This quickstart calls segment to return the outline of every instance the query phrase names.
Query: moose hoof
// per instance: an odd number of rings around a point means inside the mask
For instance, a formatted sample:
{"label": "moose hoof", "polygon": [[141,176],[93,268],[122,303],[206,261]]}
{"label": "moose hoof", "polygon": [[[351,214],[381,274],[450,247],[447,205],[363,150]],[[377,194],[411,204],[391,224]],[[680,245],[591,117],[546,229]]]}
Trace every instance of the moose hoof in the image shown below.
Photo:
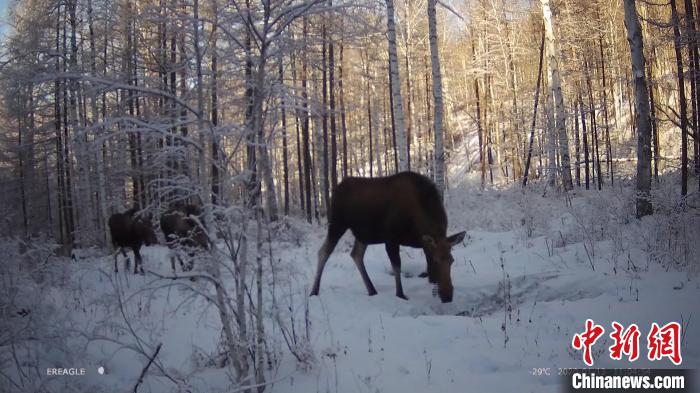
{"label": "moose hoof", "polygon": [[372,289],[368,291],[368,295],[370,296],[374,296],[377,295],[377,291],[374,289]]}
{"label": "moose hoof", "polygon": [[398,294],[396,294],[396,296],[404,300],[410,300],[402,293]]}
{"label": "moose hoof", "polygon": [[317,290],[312,290],[309,295],[310,297],[313,296],[318,296],[319,291],[316,289]]}

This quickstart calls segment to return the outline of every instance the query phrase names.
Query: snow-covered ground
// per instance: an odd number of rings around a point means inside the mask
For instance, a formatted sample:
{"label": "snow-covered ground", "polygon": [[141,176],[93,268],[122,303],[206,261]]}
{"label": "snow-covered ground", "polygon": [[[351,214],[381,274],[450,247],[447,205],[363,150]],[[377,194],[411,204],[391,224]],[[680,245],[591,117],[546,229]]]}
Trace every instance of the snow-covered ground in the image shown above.
{"label": "snow-covered ground", "polygon": [[[630,206],[631,191],[625,186],[602,191],[579,191],[569,198],[535,190],[524,193],[517,189],[482,191],[467,182],[453,186],[447,199],[450,233],[467,229],[468,238],[453,249],[452,279],[455,289],[454,302],[444,305],[432,293],[432,285],[417,275],[426,268],[422,251],[402,248],[403,282],[408,301],[396,298],[389,261],[382,246],[369,246],[364,260],[379,294],[370,298],[349,255],[353,235],[346,233],[326,265],[319,297],[307,297],[316,264],[316,253],[324,237],[324,228],[293,219],[272,244],[272,260],[276,267],[275,290],[290,336],[303,342],[308,331],[309,343],[296,345],[303,362],[290,354],[279,330],[271,326],[267,332],[274,337],[275,372],[267,376],[270,392],[553,392],[560,391],[558,368],[582,367],[581,353],[570,348],[573,335],[582,331],[587,317],[606,328],[605,336],[594,346],[595,367],[672,368],[670,360],[646,361],[646,335],[652,322],[664,324],[673,320],[684,324],[682,343],[683,368],[700,368],[700,293],[697,206],[684,213],[660,206],[658,215],[637,222]],[[56,343],[43,343],[39,367],[86,367],[86,377],[49,377],[34,383],[95,391],[131,391],[148,359],[142,353],[150,354],[162,342],[157,365],[152,367],[138,390],[144,392],[215,392],[231,390],[226,367],[220,367],[219,347],[221,328],[216,308],[195,293],[208,290],[204,282],[158,280],[154,275],[113,274],[110,256],[93,256],[62,266],[53,277],[43,277],[43,294],[29,293],[3,282],[5,294],[14,293],[16,305],[33,304],[32,314],[47,318],[40,334],[52,336]],[[609,359],[611,321],[639,325],[641,358],[632,364]],[[144,250],[146,268],[168,274],[168,250],[157,246]],[[550,368],[550,376],[532,376],[536,368]],[[104,376],[97,372],[99,365],[105,368]],[[21,390],[4,381],[8,389]]]}

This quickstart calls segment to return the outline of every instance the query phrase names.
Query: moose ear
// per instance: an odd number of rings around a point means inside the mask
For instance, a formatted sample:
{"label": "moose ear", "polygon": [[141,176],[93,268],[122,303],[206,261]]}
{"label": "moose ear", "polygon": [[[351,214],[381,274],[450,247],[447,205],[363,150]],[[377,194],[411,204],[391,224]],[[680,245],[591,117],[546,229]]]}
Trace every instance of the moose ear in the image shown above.
{"label": "moose ear", "polygon": [[431,236],[427,235],[423,235],[422,238],[423,243],[424,247],[431,249],[435,248],[436,244],[435,245],[435,241]]}
{"label": "moose ear", "polygon": [[466,231],[462,231],[462,232],[449,236],[447,239],[451,246],[453,246],[457,244],[462,242],[466,234]]}

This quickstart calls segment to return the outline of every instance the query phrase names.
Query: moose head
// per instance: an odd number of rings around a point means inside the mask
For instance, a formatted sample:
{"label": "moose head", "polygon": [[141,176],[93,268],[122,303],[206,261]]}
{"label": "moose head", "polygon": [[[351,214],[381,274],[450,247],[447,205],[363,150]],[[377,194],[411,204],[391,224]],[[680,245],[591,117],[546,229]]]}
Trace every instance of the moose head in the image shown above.
{"label": "moose head", "polygon": [[464,239],[466,232],[463,231],[453,235],[445,237],[433,237],[425,234],[422,238],[423,246],[427,261],[427,270],[428,278],[431,283],[437,284],[439,297],[443,303],[451,302],[453,298],[453,287],[451,277],[451,269],[454,259],[451,253],[452,247],[460,242]]}

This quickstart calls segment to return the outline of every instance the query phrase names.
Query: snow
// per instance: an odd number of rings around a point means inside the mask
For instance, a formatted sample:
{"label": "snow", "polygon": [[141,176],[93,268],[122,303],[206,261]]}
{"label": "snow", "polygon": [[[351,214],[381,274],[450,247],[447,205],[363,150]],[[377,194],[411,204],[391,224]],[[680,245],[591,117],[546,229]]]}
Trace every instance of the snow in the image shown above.
{"label": "snow", "polygon": [[[638,222],[630,209],[631,190],[625,186],[601,192],[580,190],[569,198],[551,193],[545,198],[537,186],[526,192],[509,188],[481,191],[470,180],[453,185],[446,200],[451,233],[467,229],[468,237],[453,250],[452,278],[455,290],[453,303],[442,304],[433,294],[432,285],[418,275],[426,268],[422,251],[402,247],[403,283],[408,301],[396,298],[389,261],[382,246],[369,246],[365,258],[366,268],[379,294],[370,298],[349,255],[353,235],[346,233],[327,263],[318,297],[307,297],[316,266],[316,253],[324,238],[324,227],[290,219],[271,248],[277,271],[275,289],[284,321],[295,326],[299,353],[304,354],[305,311],[308,303],[309,343],[304,363],[292,356],[275,327],[268,328],[280,356],[275,371],[267,376],[270,392],[460,392],[471,387],[480,392],[559,392],[558,368],[583,367],[581,353],[570,348],[573,335],[582,331],[588,317],[607,330],[594,349],[595,367],[671,368],[670,360],[646,361],[646,335],[652,322],[663,324],[673,321],[684,323],[683,368],[700,368],[700,330],[696,326],[700,313],[699,254],[689,254],[683,263],[670,251],[660,252],[656,228],[673,224],[685,229],[685,236],[697,240],[698,210],[689,210],[682,220],[664,221],[664,213]],[[194,293],[211,289],[201,280],[161,280],[151,274],[143,276],[123,273],[114,274],[112,257],[91,254],[65,265],[47,280],[41,295],[47,326],[53,323],[62,343],[45,344],[39,367],[86,367],[86,377],[46,377],[46,386],[105,391],[131,391],[156,344],[163,343],[158,359],[166,373],[179,381],[180,388],[153,365],[139,390],[143,392],[220,392],[233,390],[220,356],[221,327],[215,307]],[[639,325],[641,358],[633,363],[609,359],[611,321]],[[169,251],[160,245],[143,249],[146,269],[169,275]],[[535,368],[551,368],[551,376],[532,376]],[[36,295],[17,300],[19,304],[36,302]]]}

